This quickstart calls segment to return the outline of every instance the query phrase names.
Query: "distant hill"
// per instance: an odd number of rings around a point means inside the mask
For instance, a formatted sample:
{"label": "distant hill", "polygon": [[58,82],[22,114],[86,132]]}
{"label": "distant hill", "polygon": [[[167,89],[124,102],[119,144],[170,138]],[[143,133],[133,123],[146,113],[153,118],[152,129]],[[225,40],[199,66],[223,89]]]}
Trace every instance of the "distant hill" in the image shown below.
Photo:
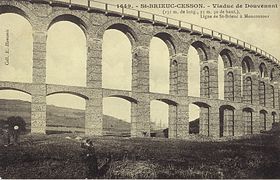
{"label": "distant hill", "polygon": [[[85,111],[83,110],[68,108],[59,107],[51,105],[47,105],[47,130],[52,131],[71,131],[84,132],[85,120]],[[19,100],[12,100],[0,99],[0,119],[4,120],[11,116],[19,116],[23,117],[26,122],[28,130],[30,129],[31,113],[31,107],[30,102]],[[130,135],[130,123],[126,122],[122,120],[111,116],[103,115],[103,129],[106,135],[115,135],[126,136]]]}

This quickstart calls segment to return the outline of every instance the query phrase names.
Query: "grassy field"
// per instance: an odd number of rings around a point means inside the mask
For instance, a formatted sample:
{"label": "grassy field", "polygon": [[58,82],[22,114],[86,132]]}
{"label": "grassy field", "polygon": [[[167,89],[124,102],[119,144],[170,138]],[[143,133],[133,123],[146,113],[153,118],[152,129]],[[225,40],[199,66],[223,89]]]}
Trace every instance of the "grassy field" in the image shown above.
{"label": "grassy field", "polygon": [[[127,138],[105,137],[90,137],[94,142],[96,149],[99,165],[103,164],[106,158],[112,155],[112,159],[109,170],[99,178],[280,178],[280,139],[279,134],[264,134],[245,137],[238,139],[227,139],[212,141],[211,139],[197,138],[192,137],[188,140],[175,140],[156,138]],[[86,168],[81,156],[83,150],[80,146],[80,142],[74,138],[78,135],[70,134],[62,134],[58,135],[26,135],[21,137],[21,142],[20,146],[4,147],[0,141],[0,178],[86,178]],[[67,135],[73,139],[66,139]]]}

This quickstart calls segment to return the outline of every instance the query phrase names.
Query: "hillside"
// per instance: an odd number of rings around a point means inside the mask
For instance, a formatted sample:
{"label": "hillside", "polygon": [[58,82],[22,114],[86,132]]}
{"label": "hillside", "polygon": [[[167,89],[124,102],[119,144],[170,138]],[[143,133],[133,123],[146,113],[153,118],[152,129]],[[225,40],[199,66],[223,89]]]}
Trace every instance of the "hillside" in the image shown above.
{"label": "hillside", "polygon": [[[83,110],[67,108],[59,107],[51,105],[47,105],[47,129],[51,134],[55,131],[73,131],[82,132],[84,131],[85,121],[84,122],[85,116],[85,111]],[[4,120],[11,116],[19,116],[23,117],[26,122],[28,130],[30,128],[31,114],[31,107],[30,102],[23,101],[19,100],[12,100],[0,99],[0,119]],[[103,115],[103,127],[105,134],[110,135],[123,135],[127,136],[130,132],[130,123],[126,122],[122,120],[111,116]]]}

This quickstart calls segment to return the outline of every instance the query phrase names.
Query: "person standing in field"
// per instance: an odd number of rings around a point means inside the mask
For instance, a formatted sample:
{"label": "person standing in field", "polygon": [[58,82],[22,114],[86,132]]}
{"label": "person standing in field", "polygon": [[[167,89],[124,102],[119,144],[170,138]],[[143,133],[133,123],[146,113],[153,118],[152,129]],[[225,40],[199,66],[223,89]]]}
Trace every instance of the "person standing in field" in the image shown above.
{"label": "person standing in field", "polygon": [[16,126],[13,126],[13,130],[12,133],[14,144],[18,145],[19,144],[19,140],[20,130],[18,125],[14,125]]}
{"label": "person standing in field", "polygon": [[24,131],[25,129],[26,124],[23,118],[22,118],[18,116],[16,117],[12,116],[7,118],[7,123],[5,127],[6,127],[7,143],[5,146],[8,146],[13,144],[15,145],[19,145],[19,139],[21,131]]}
{"label": "person standing in field", "polygon": [[82,155],[86,165],[87,170],[86,174],[87,178],[91,179],[94,178],[98,177],[98,168],[97,159],[94,146],[92,141],[88,139],[86,141],[82,142],[81,147],[86,150]]}
{"label": "person standing in field", "polygon": [[4,124],[3,129],[3,133],[4,141],[5,145],[3,146],[7,147],[7,146],[11,145],[11,132],[8,124]]}

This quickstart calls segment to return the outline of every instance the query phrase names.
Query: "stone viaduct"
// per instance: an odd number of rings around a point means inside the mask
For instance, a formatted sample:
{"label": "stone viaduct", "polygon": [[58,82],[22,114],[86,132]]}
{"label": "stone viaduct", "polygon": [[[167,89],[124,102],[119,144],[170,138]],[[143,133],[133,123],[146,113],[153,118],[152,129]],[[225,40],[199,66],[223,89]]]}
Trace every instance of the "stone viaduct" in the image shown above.
{"label": "stone viaduct", "polygon": [[[107,97],[119,97],[131,102],[131,137],[140,137],[150,134],[150,101],[159,100],[169,105],[169,138],[187,138],[189,134],[189,120],[188,116],[189,106],[192,103],[200,107],[200,134],[213,137],[228,136],[237,136],[258,133],[262,130],[267,130],[271,128],[273,122],[279,121],[279,76],[280,64],[276,58],[262,50],[242,41],[218,32],[176,20],[129,9],[118,9],[111,5],[98,3],[94,1],[86,1],[83,5],[73,4],[73,0],[62,1],[42,0],[0,0],[0,14],[7,13],[16,13],[26,18],[30,23],[33,29],[33,78],[32,83],[0,82],[0,90],[7,89],[21,91],[31,95],[31,133],[46,133],[46,97],[52,94],[69,93],[86,99],[85,124],[85,134],[90,135],[102,135],[102,98]],[[87,87],[81,87],[46,84],[46,49],[47,31],[55,23],[61,21],[70,21],[78,25],[85,32],[87,44]],[[117,29],[127,35],[132,45],[132,91],[106,89],[102,88],[102,42],[103,34],[108,29]],[[162,39],[168,45],[170,57],[170,94],[154,93],[149,92],[149,43],[154,36]],[[188,97],[188,50],[191,45],[196,49],[200,56],[201,76],[200,97]],[[218,100],[218,55],[222,57],[224,64],[224,100]]]}

